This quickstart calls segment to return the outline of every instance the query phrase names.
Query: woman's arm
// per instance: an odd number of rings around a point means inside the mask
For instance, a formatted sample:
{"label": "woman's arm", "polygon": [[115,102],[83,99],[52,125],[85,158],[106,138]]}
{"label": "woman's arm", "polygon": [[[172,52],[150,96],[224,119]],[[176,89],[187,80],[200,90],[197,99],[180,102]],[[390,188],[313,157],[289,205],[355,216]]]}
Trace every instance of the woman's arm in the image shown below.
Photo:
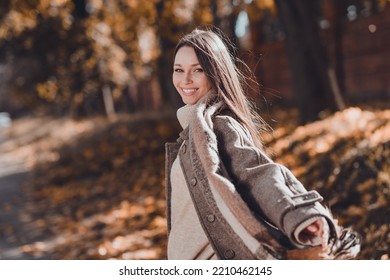
{"label": "woman's arm", "polygon": [[216,116],[214,122],[214,130],[217,135],[220,155],[227,170],[238,191],[249,206],[253,211],[262,215],[286,234],[292,242],[298,245],[322,245],[328,237],[328,229],[334,232],[334,226],[329,212],[318,202],[323,199],[317,192],[308,192],[286,167],[273,162],[258,148],[254,146],[249,134],[236,120],[229,116]]}

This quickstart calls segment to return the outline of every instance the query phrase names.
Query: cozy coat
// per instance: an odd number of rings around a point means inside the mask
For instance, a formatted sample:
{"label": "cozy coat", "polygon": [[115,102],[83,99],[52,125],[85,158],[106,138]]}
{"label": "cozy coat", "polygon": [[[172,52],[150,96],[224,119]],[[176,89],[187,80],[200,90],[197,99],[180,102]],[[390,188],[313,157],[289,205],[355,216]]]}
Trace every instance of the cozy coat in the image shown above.
{"label": "cozy coat", "polygon": [[[229,110],[224,110],[224,105],[220,102],[210,106],[203,100],[198,104],[189,126],[181,134],[176,143],[166,143],[166,181],[168,234],[171,228],[170,218],[171,214],[171,205],[170,201],[171,187],[170,171],[174,160],[178,156],[193,200],[197,211],[198,217],[208,238],[216,253],[220,259],[274,259],[285,258],[284,251],[291,246],[297,248],[302,247],[297,237],[298,227],[302,229],[319,218],[324,218],[331,235],[336,235],[336,227],[329,211],[320,204],[322,197],[315,191],[308,192],[286,167],[272,161],[262,150],[255,146],[249,132],[240,124]],[[241,223],[241,228],[233,227],[229,220],[235,219]],[[231,217],[222,214],[227,209],[232,213]],[[284,242],[287,236],[288,242]]]}

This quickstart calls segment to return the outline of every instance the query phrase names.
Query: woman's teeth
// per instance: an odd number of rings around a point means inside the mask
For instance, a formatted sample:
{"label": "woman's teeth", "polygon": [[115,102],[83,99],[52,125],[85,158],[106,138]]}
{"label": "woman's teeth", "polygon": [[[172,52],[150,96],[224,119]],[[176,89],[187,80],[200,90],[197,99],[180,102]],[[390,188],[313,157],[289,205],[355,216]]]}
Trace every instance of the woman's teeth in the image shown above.
{"label": "woman's teeth", "polygon": [[197,89],[182,89],[185,94],[192,94],[192,93],[196,92]]}

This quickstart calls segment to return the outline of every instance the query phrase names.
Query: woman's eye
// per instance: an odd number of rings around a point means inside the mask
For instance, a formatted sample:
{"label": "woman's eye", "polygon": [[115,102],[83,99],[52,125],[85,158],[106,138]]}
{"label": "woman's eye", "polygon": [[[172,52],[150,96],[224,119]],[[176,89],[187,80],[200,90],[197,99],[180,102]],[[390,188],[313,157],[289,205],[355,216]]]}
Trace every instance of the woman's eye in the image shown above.
{"label": "woman's eye", "polygon": [[199,68],[195,69],[195,72],[203,72],[203,69],[202,68]]}
{"label": "woman's eye", "polygon": [[183,72],[183,70],[178,68],[173,70],[175,71],[173,72]]}

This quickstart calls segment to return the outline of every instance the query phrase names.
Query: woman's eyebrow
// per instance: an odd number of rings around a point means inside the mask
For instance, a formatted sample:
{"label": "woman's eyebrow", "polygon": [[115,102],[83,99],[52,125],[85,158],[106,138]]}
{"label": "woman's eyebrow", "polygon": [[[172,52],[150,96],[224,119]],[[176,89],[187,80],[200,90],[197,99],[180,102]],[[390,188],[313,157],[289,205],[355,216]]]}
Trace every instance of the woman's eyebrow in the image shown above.
{"label": "woman's eyebrow", "polygon": [[[198,63],[194,63],[196,64],[192,64],[189,66],[197,66],[201,65]],[[177,64],[174,64],[174,66],[180,66],[180,67],[183,65],[179,64],[175,63]]]}

